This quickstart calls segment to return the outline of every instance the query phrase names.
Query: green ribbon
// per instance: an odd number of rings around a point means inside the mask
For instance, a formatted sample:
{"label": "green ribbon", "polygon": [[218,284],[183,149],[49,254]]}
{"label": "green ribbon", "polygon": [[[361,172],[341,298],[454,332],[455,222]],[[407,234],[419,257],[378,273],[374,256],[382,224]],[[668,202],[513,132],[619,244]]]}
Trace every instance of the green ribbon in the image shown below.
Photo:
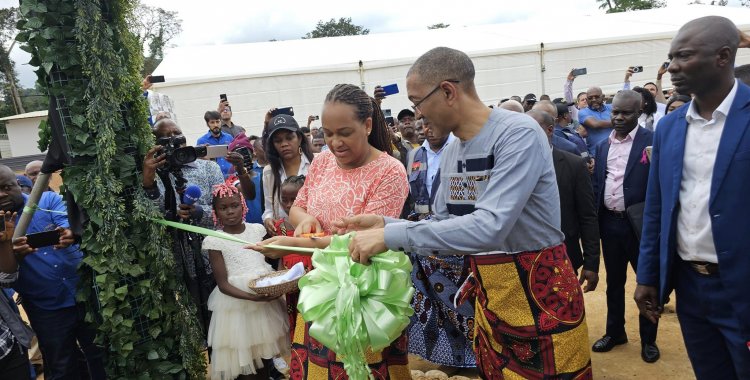
{"label": "green ribbon", "polygon": [[414,290],[410,275],[412,267],[410,260],[403,252],[388,251],[378,254],[372,264],[367,266],[351,261],[348,248],[352,234],[332,237],[331,244],[324,250],[315,250],[312,257],[314,269],[299,280],[300,294],[297,308],[306,322],[311,322],[308,334],[333,351],[343,361],[345,371],[352,380],[373,379],[365,357],[365,352],[369,348],[376,353],[390,345],[409,324],[409,317],[414,313],[410,305]]}
{"label": "green ribbon", "polygon": [[154,222],[170,227],[209,236],[217,237],[222,239],[249,245],[256,244],[238,238],[233,235],[226,233],[222,231],[217,231],[205,228],[187,224],[160,219],[153,219]]}

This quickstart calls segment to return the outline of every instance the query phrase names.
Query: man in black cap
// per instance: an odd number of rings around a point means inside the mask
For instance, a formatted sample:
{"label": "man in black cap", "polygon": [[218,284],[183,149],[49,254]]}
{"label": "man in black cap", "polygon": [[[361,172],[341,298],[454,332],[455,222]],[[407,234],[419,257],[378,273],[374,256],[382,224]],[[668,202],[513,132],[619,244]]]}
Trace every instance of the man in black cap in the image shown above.
{"label": "man in black cap", "polygon": [[536,95],[532,93],[528,93],[524,98],[522,104],[524,108],[524,112],[527,112],[532,109],[532,108],[535,104],[537,101]]}
{"label": "man in black cap", "polygon": [[418,140],[418,134],[416,133],[415,120],[415,116],[414,112],[408,109],[403,109],[398,113],[397,118],[399,123],[398,128],[401,133],[401,137],[409,143],[415,149],[420,147]]}

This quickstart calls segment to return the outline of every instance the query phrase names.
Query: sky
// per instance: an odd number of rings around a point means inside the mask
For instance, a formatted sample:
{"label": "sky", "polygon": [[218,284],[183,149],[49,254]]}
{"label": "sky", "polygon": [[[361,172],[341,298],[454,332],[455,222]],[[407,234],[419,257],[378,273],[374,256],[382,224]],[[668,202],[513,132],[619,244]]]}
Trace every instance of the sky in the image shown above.
{"label": "sky", "polygon": [[[555,29],[576,27],[575,16],[602,13],[596,0],[497,0],[493,1],[479,0],[385,0],[375,1],[327,0],[320,1],[298,0],[255,1],[237,0],[210,2],[191,0],[140,0],[145,4],[177,12],[182,22],[183,31],[172,43],[177,46],[209,45],[293,39],[297,39],[314,29],[319,20],[328,20],[332,18],[351,17],[354,24],[363,26],[373,33],[393,32],[424,29],[428,26],[441,22],[456,27],[519,21],[547,17],[551,34]],[[15,61],[20,83],[24,87],[33,87],[36,77],[28,63],[30,56],[15,46],[10,57]],[[0,0],[0,7],[18,6],[18,0]],[[691,3],[691,0],[667,0],[669,6]],[[394,49],[408,48],[408,41],[402,46],[393,46]],[[732,0],[729,5],[738,5],[740,0]],[[582,26],[581,33],[587,33]]]}

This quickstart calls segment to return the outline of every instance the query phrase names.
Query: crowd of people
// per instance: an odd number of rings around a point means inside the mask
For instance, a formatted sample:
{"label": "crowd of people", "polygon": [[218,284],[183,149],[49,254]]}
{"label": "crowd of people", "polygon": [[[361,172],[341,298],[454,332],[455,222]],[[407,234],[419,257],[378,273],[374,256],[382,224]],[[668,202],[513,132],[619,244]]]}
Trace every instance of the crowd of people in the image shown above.
{"label": "crowd of people", "polygon": [[[577,70],[572,70],[563,86],[563,97],[512,96],[489,108],[476,94],[474,64],[465,53],[440,46],[419,57],[406,74],[407,96],[413,104],[390,123],[380,106],[389,100],[380,86],[370,95],[354,84],[335,85],[326,96],[320,116],[310,115],[304,127],[291,115],[270,108],[260,137],[232,122],[232,109],[226,98],[204,115],[207,131],[196,145],[227,146],[226,155],[177,165],[166,150],[186,146],[180,127],[166,114],[156,115],[153,132],[158,144],[148,151],[143,160],[142,185],[145,194],[176,220],[223,231],[253,245],[216,238],[175,234],[174,251],[204,327],[213,379],[279,379],[288,371],[292,379],[346,378],[341,358],[310,335],[310,324],[297,313],[298,291],[281,298],[252,293],[246,284],[258,277],[300,264],[313,270],[311,257],[277,247],[326,248],[332,235],[357,230],[349,247],[352,260],[365,264],[375,255],[389,249],[406,252],[413,262],[414,312],[409,327],[383,351],[365,353],[375,379],[409,379],[409,353],[446,367],[476,368],[484,379],[523,378],[592,379],[590,352],[608,352],[628,342],[625,326],[625,307],[638,307],[641,359],[649,364],[659,360],[662,352],[656,343],[659,317],[674,290],[683,339],[697,379],[750,379],[750,300],[743,281],[750,273],[748,226],[743,221],[750,207],[742,192],[750,185],[750,66],[734,67],[737,48],[750,47],[750,39],[723,17],[704,17],[684,24],[672,41],[666,62],[659,69],[655,81],[631,89],[630,78],[641,69],[627,67],[622,90],[608,97],[598,86],[572,96]],[[27,233],[58,229],[60,239],[54,247],[31,247],[26,237],[10,238],[43,163],[31,161],[22,176],[0,166],[0,208],[4,214],[4,231],[0,231],[0,284],[18,293],[34,332],[22,322],[7,291],[0,303],[0,374],[6,379],[26,379],[42,365],[30,366],[29,357],[42,358],[45,379],[105,379],[101,348],[94,344],[95,329],[83,320],[83,305],[76,301],[79,265],[84,254],[70,231],[61,195],[45,191]],[[590,347],[583,294],[599,287],[600,255],[606,270],[606,329]],[[637,273],[634,303],[625,292],[628,264]],[[670,73],[673,88],[663,91],[662,75]],[[310,128],[319,119],[323,127]]]}

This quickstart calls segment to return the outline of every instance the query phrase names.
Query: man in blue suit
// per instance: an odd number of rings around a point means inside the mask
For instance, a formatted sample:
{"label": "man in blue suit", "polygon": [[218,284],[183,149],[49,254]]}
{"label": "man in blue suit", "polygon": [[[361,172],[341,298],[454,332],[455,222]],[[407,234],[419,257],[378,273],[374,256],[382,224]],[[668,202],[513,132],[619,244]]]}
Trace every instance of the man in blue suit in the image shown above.
{"label": "man in blue suit", "polygon": [[[611,111],[611,122],[613,129],[608,138],[600,142],[595,148],[595,166],[593,180],[595,199],[597,206],[604,261],[607,274],[607,321],[605,335],[593,344],[592,350],[596,352],[608,352],[616,346],[628,342],[625,330],[625,287],[628,263],[636,270],[638,263],[638,238],[626,214],[628,207],[644,202],[646,194],[649,166],[648,160],[644,157],[646,148],[652,144],[653,132],[637,126],[641,111],[642,96],[634,91],[626,90],[617,94],[613,101]],[[643,360],[650,363],[657,361],[660,355],[659,350],[655,343],[657,332],[657,324],[642,316],[639,320],[639,329],[642,348],[641,355]]]}
{"label": "man in blue suit", "polygon": [[644,219],[635,297],[642,314],[656,321],[670,292],[675,289],[677,313],[689,357],[697,379],[750,379],[750,294],[748,283],[750,276],[750,199],[747,195],[750,183],[750,87],[736,81],[733,72],[739,38],[735,25],[726,18],[710,16],[694,20],[684,25],[672,41],[669,54],[671,62],[668,68],[677,93],[694,95],[693,101],[662,119],[655,135]]}

